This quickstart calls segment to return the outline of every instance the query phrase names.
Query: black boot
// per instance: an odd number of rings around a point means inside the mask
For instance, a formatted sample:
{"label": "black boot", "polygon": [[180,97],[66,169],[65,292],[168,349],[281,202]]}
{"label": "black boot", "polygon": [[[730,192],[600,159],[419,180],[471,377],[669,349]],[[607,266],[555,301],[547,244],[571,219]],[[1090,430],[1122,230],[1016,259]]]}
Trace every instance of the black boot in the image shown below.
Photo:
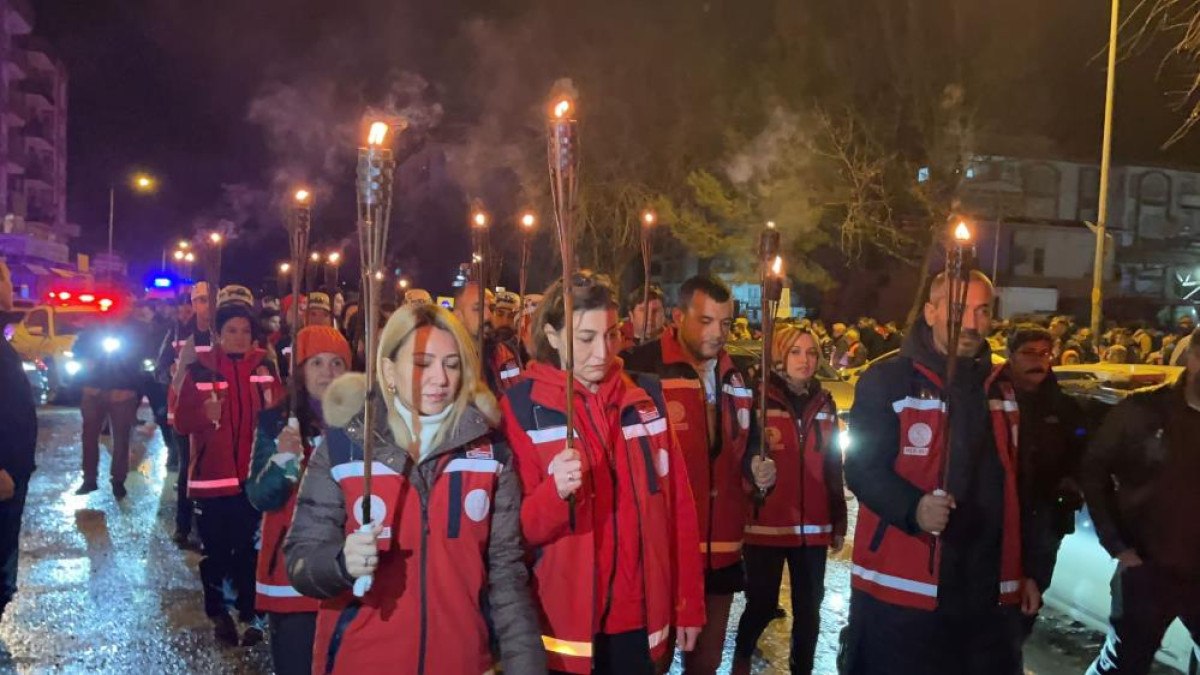
{"label": "black boot", "polygon": [[237,627],[232,618],[227,614],[223,614],[211,618],[214,625],[214,636],[219,643],[229,646],[238,646],[239,642],[239,637]]}
{"label": "black boot", "polygon": [[94,480],[85,480],[75,492],[76,495],[85,495],[95,491],[98,489],[98,483]]}

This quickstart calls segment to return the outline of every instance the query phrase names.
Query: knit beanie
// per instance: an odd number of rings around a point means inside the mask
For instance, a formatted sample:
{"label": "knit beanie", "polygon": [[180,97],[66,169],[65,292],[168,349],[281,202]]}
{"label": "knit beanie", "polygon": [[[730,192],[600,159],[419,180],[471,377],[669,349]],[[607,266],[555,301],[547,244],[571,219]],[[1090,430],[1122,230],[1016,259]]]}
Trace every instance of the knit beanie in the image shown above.
{"label": "knit beanie", "polygon": [[348,367],[352,364],[350,345],[346,339],[334,328],[327,326],[311,326],[303,329],[299,332],[296,342],[297,343],[296,360],[297,364],[302,364],[311,357],[321,353],[332,353],[340,356]]}

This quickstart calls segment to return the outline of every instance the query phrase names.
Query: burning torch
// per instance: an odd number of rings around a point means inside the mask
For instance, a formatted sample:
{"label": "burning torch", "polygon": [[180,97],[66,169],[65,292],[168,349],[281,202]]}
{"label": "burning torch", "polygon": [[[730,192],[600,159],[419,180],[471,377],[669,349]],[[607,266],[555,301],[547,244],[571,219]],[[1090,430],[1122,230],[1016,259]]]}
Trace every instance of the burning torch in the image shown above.
{"label": "burning torch", "polygon": [[[574,96],[565,91],[553,97],[548,122],[548,163],[551,191],[562,266],[562,286],[565,334],[562,343],[562,359],[564,368],[566,399],[565,415],[567,432],[564,449],[573,448],[574,428],[573,338],[574,334],[572,284],[575,263],[572,228],[572,222],[578,187],[578,169],[580,158],[575,114]],[[576,501],[573,493],[568,499],[570,528],[574,532],[576,525]]]}
{"label": "burning torch", "polygon": [[293,335],[293,345],[289,355],[289,424],[297,420],[300,378],[297,372],[296,351],[300,319],[300,296],[310,231],[313,199],[310,190],[300,187],[294,192],[292,201],[287,213],[287,223],[291,261],[280,265],[281,273],[290,274],[292,301],[289,311],[288,321]]}
{"label": "burning torch", "polygon": [[[782,259],[779,255],[781,236],[774,222],[768,222],[759,239],[759,255],[761,298],[761,315],[762,345],[760,365],[759,400],[758,418],[760,447],[758,451],[762,460],[769,460],[769,446],[767,429],[768,392],[772,362],[772,349],[775,319],[782,293],[783,282],[782,273]],[[755,517],[766,497],[766,490],[759,489],[755,497]]]}
{"label": "burning torch", "polygon": [[650,311],[650,284],[653,229],[657,221],[656,213],[652,210],[648,209],[641,214],[641,234],[640,238],[644,280],[643,287],[643,329],[641,342],[647,342],[650,338],[648,330]]}
{"label": "burning torch", "polygon": [[[517,317],[516,332],[519,341],[523,338],[526,318],[523,307],[525,302],[527,281],[527,270],[531,240],[537,220],[536,215],[531,211],[526,211],[520,218],[521,231],[522,235],[519,274],[519,294],[522,305]],[[522,350],[518,349],[517,354],[518,361],[520,362]]]}
{"label": "burning torch", "polygon": [[[945,270],[947,313],[946,375],[942,390],[944,410],[941,425],[941,436],[948,445],[943,453],[939,487],[932,493],[937,496],[946,496],[950,469],[950,444],[951,388],[957,368],[958,346],[961,336],[972,264],[974,256],[973,233],[965,221],[959,221],[953,230],[951,240],[946,248],[946,266]],[[931,573],[937,571],[941,551],[939,533],[934,533],[933,544],[930,548],[929,568]]]}
{"label": "burning torch", "polygon": [[[357,182],[357,211],[362,273],[363,305],[365,309],[365,349],[367,392],[363,423],[363,460],[364,464],[361,532],[371,532],[371,508],[374,443],[374,395],[378,382],[376,346],[378,335],[384,261],[387,248],[388,228],[390,218],[395,160],[391,149],[385,145],[390,126],[381,120],[370,124],[367,145],[358,149]],[[361,598],[371,588],[372,576],[355,579],[354,594]]]}
{"label": "burning torch", "polygon": [[475,266],[473,272],[478,290],[478,326],[476,338],[476,343],[481,369],[486,370],[484,350],[485,344],[485,307],[487,300],[487,287],[485,261],[485,251],[487,244],[488,229],[490,220],[488,214],[480,206],[473,210],[470,221],[474,254],[473,259]]}

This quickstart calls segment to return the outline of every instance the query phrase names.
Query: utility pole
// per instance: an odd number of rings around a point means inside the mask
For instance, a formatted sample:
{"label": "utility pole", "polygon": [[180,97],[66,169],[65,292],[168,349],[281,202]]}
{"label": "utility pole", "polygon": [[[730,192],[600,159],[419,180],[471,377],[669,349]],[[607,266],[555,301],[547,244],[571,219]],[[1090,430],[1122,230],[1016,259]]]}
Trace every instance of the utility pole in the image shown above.
{"label": "utility pole", "polygon": [[1114,100],[1115,96],[1115,73],[1117,62],[1117,48],[1120,0],[1111,0],[1111,12],[1107,67],[1106,95],[1098,196],[1098,206],[1092,294],[1091,327],[1093,338],[1098,346],[1101,333],[1106,230],[1108,223],[1109,191]]}

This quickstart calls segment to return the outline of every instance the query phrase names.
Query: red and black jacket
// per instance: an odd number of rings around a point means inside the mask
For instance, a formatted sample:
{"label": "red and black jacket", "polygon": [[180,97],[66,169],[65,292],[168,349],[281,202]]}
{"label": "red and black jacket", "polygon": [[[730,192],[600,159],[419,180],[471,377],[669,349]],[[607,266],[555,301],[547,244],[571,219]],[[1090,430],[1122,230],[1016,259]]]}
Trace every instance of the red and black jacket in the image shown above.
{"label": "red and black jacket", "polygon": [[[197,354],[197,360],[188,367],[179,391],[174,424],[176,431],[190,436],[191,452],[188,474],[188,497],[195,499],[239,494],[249,471],[259,412],[282,401],[283,391],[272,362],[267,361],[265,351],[254,349],[240,356],[227,355],[217,347],[211,351]],[[215,396],[222,401],[222,416],[219,424],[212,423],[204,413],[205,402]]]}
{"label": "red and black jacket", "polygon": [[[704,592],[695,513],[682,457],[666,415],[667,404],[654,377],[643,375],[635,379],[617,367],[601,387],[611,387],[606,400],[619,402],[609,407],[572,380],[576,388],[576,445],[584,465],[584,487],[576,493],[575,530],[571,529],[569,501],[560,498],[549,470],[552,459],[566,447],[565,376],[562,370],[534,361],[522,382],[509,391],[502,403],[505,432],[513,448],[522,485],[522,528],[533,562],[533,583],[541,617],[542,637],[549,669],[583,674],[592,672],[592,640],[603,628],[612,604],[618,546],[613,544],[613,563],[598,559],[600,522],[637,522],[643,606],[638,622],[647,630],[651,655],[656,658],[667,652],[672,627],[699,627],[705,622]],[[629,536],[620,530],[615,537]]]}
{"label": "red and black jacket", "polygon": [[[899,357],[872,366],[860,379],[850,417],[850,432],[855,440],[846,457],[846,478],[860,502],[853,552],[852,587],[887,603],[927,610],[949,605],[974,607],[1018,603],[1023,579],[1017,453],[1019,415],[1015,391],[1002,366],[991,366],[988,350],[973,360],[960,359],[959,378],[947,394],[940,374],[925,364],[945,357],[932,354],[930,328],[922,323],[915,327]],[[940,539],[921,531],[916,522],[916,507],[922,496],[943,488],[960,501]],[[953,546],[957,568],[954,596],[943,587],[942,550]],[[986,538],[989,531],[1000,535],[999,561]],[[984,448],[994,449],[995,455],[971,453]],[[991,472],[984,479],[972,480],[984,470]],[[949,485],[943,485],[943,474],[948,475]]]}
{"label": "red and black jacket", "polygon": [[780,377],[772,372],[768,398],[766,436],[768,440],[770,457],[776,464],[777,479],[773,490],[746,527],[746,544],[785,547],[830,545],[834,536],[844,537],[847,526],[847,514],[843,486],[841,449],[836,442],[837,426],[837,410],[832,398],[814,379],[803,398],[792,395]]}
{"label": "red and black jacket", "polygon": [[670,420],[683,452],[701,529],[700,548],[706,572],[739,564],[753,483],[748,478],[744,461],[753,426],[752,410],[754,394],[728,354],[722,351],[718,358],[716,370],[717,382],[716,402],[719,438],[709,439],[704,383],[687,358],[674,328],[668,328],[659,339],[640,346],[625,355],[626,370],[656,374],[661,380]]}

